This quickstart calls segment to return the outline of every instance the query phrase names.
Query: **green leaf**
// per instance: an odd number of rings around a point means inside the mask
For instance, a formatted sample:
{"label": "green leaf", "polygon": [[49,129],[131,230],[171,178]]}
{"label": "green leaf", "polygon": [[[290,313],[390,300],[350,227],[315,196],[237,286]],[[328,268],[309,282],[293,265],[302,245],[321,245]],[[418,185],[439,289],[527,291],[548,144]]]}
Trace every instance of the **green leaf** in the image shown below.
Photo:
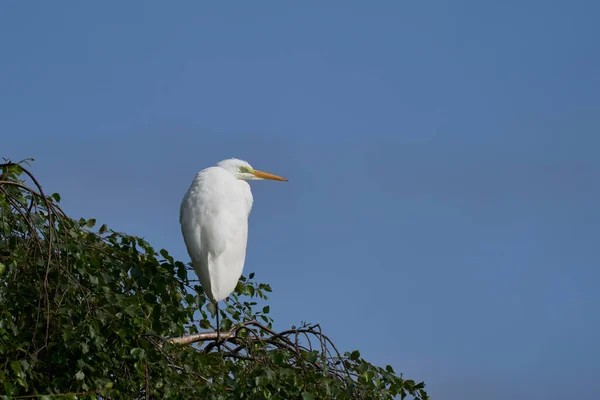
{"label": "green leaf", "polygon": [[30,369],[30,365],[28,361],[23,359],[24,360],[20,360],[21,365],[23,370],[26,371]]}
{"label": "green leaf", "polygon": [[253,279],[255,275],[255,273],[253,272],[249,274],[248,279]]}
{"label": "green leaf", "polygon": [[142,276],[142,272],[140,268],[136,267],[135,267],[131,269],[131,275],[133,278],[137,278],[141,276]]}
{"label": "green leaf", "polygon": [[264,307],[263,307],[262,311],[264,314],[268,314],[270,311],[270,306],[266,306]]}
{"label": "green leaf", "polygon": [[283,354],[279,351],[274,351],[276,352],[272,352],[270,355],[271,360],[277,365],[279,365],[283,364],[284,358]]}
{"label": "green leaf", "polygon": [[96,222],[96,219],[92,218],[87,221],[86,226],[87,228],[91,228],[95,226]]}
{"label": "green leaf", "polygon": [[60,194],[58,193],[53,193],[50,197],[56,201],[56,202],[60,202],[61,198]]}
{"label": "green leaf", "polygon": [[[4,381],[3,384],[5,392],[9,396],[15,393],[15,386],[9,381]],[[9,397],[8,399],[10,399]]]}
{"label": "green leaf", "polygon": [[199,308],[206,303],[206,297],[202,295],[197,295],[196,297],[195,295],[195,299],[194,303],[197,308]]}
{"label": "green leaf", "polygon": [[315,363],[318,358],[317,354],[313,351],[306,354],[307,360],[311,363]]}
{"label": "green leaf", "polygon": [[200,321],[199,324],[202,329],[209,329],[211,326],[210,322],[206,319],[204,319]]}
{"label": "green leaf", "polygon": [[76,373],[75,378],[78,380],[83,380],[85,376],[84,372],[80,370]]}
{"label": "green leaf", "polygon": [[6,268],[5,264],[4,264],[0,262],[0,275],[1,277],[4,273],[6,269]]}
{"label": "green leaf", "polygon": [[150,293],[146,293],[143,298],[144,298],[145,301],[150,304],[156,304],[157,300],[156,296],[154,294]]}
{"label": "green leaf", "polygon": [[145,350],[141,348],[134,348],[130,350],[130,354],[132,355],[134,359],[138,359],[139,360],[145,358]]}
{"label": "green leaf", "polygon": [[258,387],[266,385],[268,383],[266,377],[262,376],[259,376],[255,377],[255,385]]}
{"label": "green leaf", "polygon": [[369,379],[369,374],[368,376],[367,372],[364,372],[364,373],[360,375],[359,380],[360,381],[365,384],[368,383]]}
{"label": "green leaf", "polygon": [[99,229],[99,234],[103,234],[107,231],[107,227],[106,224],[103,224]]}
{"label": "green leaf", "polygon": [[18,362],[20,361],[11,361],[10,366],[11,364],[11,367],[17,376],[20,377],[22,376],[22,371],[21,364]]}
{"label": "green leaf", "polygon": [[186,266],[181,263],[179,263],[180,265],[178,266],[177,273],[178,278],[182,280],[182,281],[186,281],[187,276],[187,272],[185,267]]}
{"label": "green leaf", "polygon": [[239,328],[236,332],[236,336],[240,338],[246,338],[249,336],[248,331],[248,329],[244,328]]}
{"label": "green leaf", "polygon": [[303,392],[302,395],[302,400],[314,400],[314,395],[308,392]]}
{"label": "green leaf", "polygon": [[145,289],[149,286],[150,282],[150,279],[146,276],[141,276],[139,280],[140,287],[143,289]]}
{"label": "green leaf", "polygon": [[231,329],[232,325],[232,321],[229,319],[225,319],[220,321],[220,330],[223,331],[228,331]]}

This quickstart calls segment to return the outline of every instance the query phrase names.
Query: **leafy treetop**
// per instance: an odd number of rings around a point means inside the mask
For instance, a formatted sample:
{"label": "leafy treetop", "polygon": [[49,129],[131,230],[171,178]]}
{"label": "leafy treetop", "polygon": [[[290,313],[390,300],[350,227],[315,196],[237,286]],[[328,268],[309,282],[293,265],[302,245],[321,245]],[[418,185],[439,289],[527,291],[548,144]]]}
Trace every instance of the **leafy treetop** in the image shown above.
{"label": "leafy treetop", "polygon": [[[220,314],[222,322],[220,335],[213,330],[207,309],[207,299],[201,287],[188,280],[186,264],[173,259],[166,250],[156,251],[143,239],[110,230],[104,224],[94,231],[95,219],[71,219],[59,207],[59,194],[46,195],[36,178],[25,168],[26,162],[0,164],[0,399],[188,399],[192,398],[215,399],[238,398],[267,399],[389,399],[409,396],[428,400],[424,385],[398,376],[390,366],[381,368],[368,363],[357,350],[341,354],[318,325],[303,324],[282,332],[274,332],[268,306],[258,307],[256,299],[266,300],[270,285],[253,282],[253,274],[242,278]],[[217,335],[222,343],[217,347]]]}

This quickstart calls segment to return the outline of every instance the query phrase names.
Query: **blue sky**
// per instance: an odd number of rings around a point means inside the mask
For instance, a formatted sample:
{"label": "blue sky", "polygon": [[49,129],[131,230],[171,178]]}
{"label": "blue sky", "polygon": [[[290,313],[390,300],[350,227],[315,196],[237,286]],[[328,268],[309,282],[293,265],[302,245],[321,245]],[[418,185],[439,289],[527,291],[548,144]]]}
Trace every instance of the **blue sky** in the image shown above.
{"label": "blue sky", "polygon": [[237,2],[143,2],[11,2],[0,10],[0,155],[15,160],[34,156],[34,171],[49,192],[59,192],[71,217],[94,217],[112,228],[145,237],[157,248],[166,248],[180,260],[188,260],[178,225],[178,206],[195,173],[227,157],[246,158],[254,167],[285,176],[290,183],[253,182],[254,201],[245,271],[274,286],[271,309],[280,329],[301,321],[319,322],[344,351],[358,348],[372,362],[391,365],[409,377],[425,381],[435,399],[556,399],[597,395],[600,350],[599,234],[600,62],[598,17],[600,4],[590,1],[523,1]]}

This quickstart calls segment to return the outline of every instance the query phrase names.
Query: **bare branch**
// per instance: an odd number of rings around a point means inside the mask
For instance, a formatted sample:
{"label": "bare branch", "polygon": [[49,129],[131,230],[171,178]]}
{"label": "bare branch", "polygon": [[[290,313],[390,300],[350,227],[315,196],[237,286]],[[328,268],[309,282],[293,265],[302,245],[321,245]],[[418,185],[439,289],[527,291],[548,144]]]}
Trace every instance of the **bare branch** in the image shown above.
{"label": "bare branch", "polygon": [[[187,345],[199,342],[210,341],[217,341],[218,332],[203,332],[201,333],[193,334],[175,338],[168,339],[167,342],[171,344]],[[221,332],[219,336],[221,340],[229,340],[236,337],[236,332]]]}

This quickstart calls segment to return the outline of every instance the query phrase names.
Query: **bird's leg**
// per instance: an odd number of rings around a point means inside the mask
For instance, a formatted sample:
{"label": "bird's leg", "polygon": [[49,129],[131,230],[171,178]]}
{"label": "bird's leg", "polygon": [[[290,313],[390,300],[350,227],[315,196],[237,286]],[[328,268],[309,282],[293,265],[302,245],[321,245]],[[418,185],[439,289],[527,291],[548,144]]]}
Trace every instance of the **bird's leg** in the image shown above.
{"label": "bird's leg", "polygon": [[220,334],[219,317],[219,313],[218,302],[215,303],[216,313],[216,317],[217,335],[217,349],[220,353]]}

